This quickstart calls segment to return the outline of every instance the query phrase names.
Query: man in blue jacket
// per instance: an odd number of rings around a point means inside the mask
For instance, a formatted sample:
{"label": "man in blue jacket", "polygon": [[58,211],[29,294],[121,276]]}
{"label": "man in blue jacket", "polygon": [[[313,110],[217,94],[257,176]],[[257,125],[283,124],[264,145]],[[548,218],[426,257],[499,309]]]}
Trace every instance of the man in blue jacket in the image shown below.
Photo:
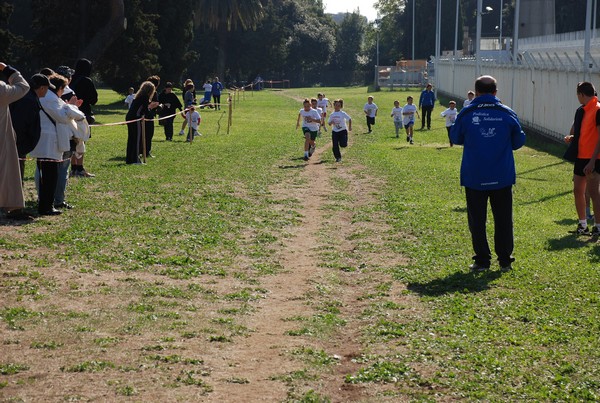
{"label": "man in blue jacket", "polygon": [[483,271],[490,268],[491,254],[486,233],[487,209],[487,201],[490,200],[495,226],[494,243],[501,270],[505,271],[510,270],[513,260],[512,253],[514,248],[512,202],[512,186],[516,180],[516,173],[513,152],[524,145],[525,137],[516,114],[496,97],[497,87],[496,79],[490,76],[481,76],[475,82],[476,97],[469,106],[460,111],[450,133],[451,141],[455,144],[464,145],[460,177],[461,185],[465,187],[468,222],[475,254],[473,258],[474,262],[470,267],[473,271]]}
{"label": "man in blue jacket", "polygon": [[432,85],[427,83],[426,89],[422,91],[420,96],[419,103],[419,107],[422,112],[421,117],[422,121],[422,125],[420,129],[423,130],[425,126],[425,123],[427,123],[427,129],[430,130],[431,128],[431,115],[434,108],[435,103],[436,99],[435,94],[432,90]]}

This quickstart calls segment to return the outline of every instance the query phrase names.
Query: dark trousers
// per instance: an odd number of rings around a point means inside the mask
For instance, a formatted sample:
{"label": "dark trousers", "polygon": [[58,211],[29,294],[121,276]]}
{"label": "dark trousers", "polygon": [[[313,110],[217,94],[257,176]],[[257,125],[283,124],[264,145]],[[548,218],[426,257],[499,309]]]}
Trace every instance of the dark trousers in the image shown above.
{"label": "dark trousers", "polygon": [[490,267],[491,254],[487,238],[486,230],[487,212],[487,202],[489,198],[494,220],[494,239],[495,251],[498,257],[499,264],[503,267],[508,266],[515,259],[511,257],[514,247],[513,228],[512,205],[512,185],[501,189],[483,191],[465,188],[469,228],[471,233],[473,247],[475,254],[473,258],[474,262],[483,267]]}
{"label": "dark trousers", "polygon": [[38,212],[41,213],[47,212],[53,209],[53,204],[58,176],[59,161],[42,161],[38,160],[37,165],[40,174],[39,178],[38,199]]}
{"label": "dark trousers", "polygon": [[453,144],[451,140],[450,137],[451,126],[447,126],[446,129],[447,129],[447,133],[450,145],[451,147]]}
{"label": "dark trousers", "polygon": [[[152,145],[152,141],[154,133],[155,126],[154,125],[154,121],[147,121],[145,122],[146,126],[145,128],[146,150],[146,156],[150,155],[151,153]],[[140,154],[142,154],[142,150],[140,147]]]}
{"label": "dark trousers", "polygon": [[427,106],[423,105],[422,108],[422,112],[421,116],[422,120],[422,124],[421,129],[425,128],[425,123],[427,123],[427,128],[431,129],[431,114],[433,110],[434,106]]}
{"label": "dark trousers", "polygon": [[161,122],[163,122],[164,131],[166,139],[167,140],[172,140],[173,136],[173,127],[174,117],[172,118],[165,119]]}
{"label": "dark trousers", "polygon": [[213,95],[213,101],[215,105],[215,108],[220,109],[221,97],[221,95]]}
{"label": "dark trousers", "polygon": [[348,134],[347,130],[337,131],[332,131],[332,150],[335,158],[340,160],[341,156],[340,147],[345,148],[348,142]]}
{"label": "dark trousers", "polygon": [[140,162],[139,158],[141,147],[141,125],[144,124],[140,121],[136,121],[127,124],[128,130],[128,137],[126,153],[126,163],[131,164]]}

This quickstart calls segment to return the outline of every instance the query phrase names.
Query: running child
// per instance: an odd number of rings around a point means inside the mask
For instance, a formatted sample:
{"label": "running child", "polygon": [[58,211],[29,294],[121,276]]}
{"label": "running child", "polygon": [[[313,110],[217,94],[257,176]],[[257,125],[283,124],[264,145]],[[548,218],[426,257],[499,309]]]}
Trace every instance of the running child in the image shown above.
{"label": "running child", "polygon": [[296,129],[300,126],[300,121],[302,118],[302,129],[305,139],[303,160],[308,161],[312,153],[310,150],[314,151],[314,145],[322,119],[322,117],[319,112],[311,107],[311,102],[307,97],[303,102],[303,107],[299,112],[297,120]]}
{"label": "running child", "polygon": [[416,105],[413,104],[413,97],[408,95],[407,100],[407,104],[402,108],[403,122],[404,127],[406,131],[407,136],[406,141],[413,145],[413,134],[414,130],[415,114],[420,118]]}
{"label": "running child", "polygon": [[[311,108],[317,110],[317,111],[321,117],[321,123],[318,132],[318,136],[322,135],[321,134],[321,127],[325,127],[325,121],[323,112],[322,108],[318,107],[318,100],[314,98],[311,98]],[[313,150],[310,154],[312,154]]]}
{"label": "running child", "polygon": [[395,128],[396,138],[399,138],[399,133],[402,127],[403,123],[403,119],[402,112],[403,108],[400,107],[400,104],[398,100],[394,100],[394,107],[391,112],[391,115],[390,115],[393,119],[394,124]]}
{"label": "running child", "polygon": [[323,116],[323,127],[326,132],[327,128],[325,124],[325,119],[327,115],[327,107],[332,105],[330,101],[325,97],[323,93],[318,93],[317,100],[317,108],[321,108]]}
{"label": "running child", "polygon": [[456,102],[454,101],[450,101],[449,104],[449,108],[441,112],[441,116],[446,118],[445,119],[445,123],[447,131],[450,144],[450,148],[454,145],[450,139],[450,133],[451,127],[454,123],[456,119],[458,112],[456,108]]}
{"label": "running child", "polygon": [[[350,116],[345,112],[341,110],[343,104],[343,100],[339,99],[334,101],[334,112],[329,116],[328,123],[332,128],[332,142],[333,144],[332,149],[336,162],[341,162],[342,156],[341,157],[340,147],[345,148],[348,142],[348,131],[352,131],[352,121]],[[348,122],[346,127],[346,121]]]}
{"label": "running child", "polygon": [[372,133],[372,128],[375,124],[375,119],[377,115],[378,108],[376,104],[372,102],[374,100],[373,96],[369,96],[367,102],[364,106],[364,112],[366,116],[366,121],[368,129],[368,133]]}

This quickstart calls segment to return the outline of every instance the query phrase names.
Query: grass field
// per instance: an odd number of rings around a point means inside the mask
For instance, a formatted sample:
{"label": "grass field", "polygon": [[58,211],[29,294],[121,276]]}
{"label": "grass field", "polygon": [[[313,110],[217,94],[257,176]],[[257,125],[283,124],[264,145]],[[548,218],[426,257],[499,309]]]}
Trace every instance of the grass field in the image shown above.
{"label": "grass field", "polygon": [[[514,189],[515,261],[512,271],[474,274],[467,269],[472,255],[463,191],[458,183],[462,148],[449,146],[439,103],[434,109],[432,131],[415,131],[415,145],[395,137],[390,113],[396,98],[404,105],[408,91],[375,93],[379,113],[374,132],[367,135],[362,109],[368,95],[365,88],[292,89],[246,93],[236,101],[229,135],[225,111],[202,110],[201,137],[189,145],[181,135],[168,143],[157,125],[152,158],[143,166],[124,165],[127,131],[124,126],[94,127],[85,166],[98,177],[70,180],[66,199],[77,207],[58,217],[44,217],[23,225],[0,220],[0,398],[5,401],[113,400],[152,401],[477,401],[592,401],[600,399],[600,243],[568,233],[576,227],[571,178],[572,166],[560,159],[561,147],[528,137],[526,146],[516,152],[517,184]],[[351,145],[343,151],[344,163],[335,164],[326,132],[317,142],[321,153],[307,164],[302,161],[302,138],[294,126],[302,98],[324,92],[329,99],[344,98],[346,111],[354,118]],[[124,121],[123,99],[112,91],[102,90],[96,116],[99,124]],[[34,208],[33,162],[27,162],[26,189],[30,208]],[[309,241],[306,255],[292,249]]]}

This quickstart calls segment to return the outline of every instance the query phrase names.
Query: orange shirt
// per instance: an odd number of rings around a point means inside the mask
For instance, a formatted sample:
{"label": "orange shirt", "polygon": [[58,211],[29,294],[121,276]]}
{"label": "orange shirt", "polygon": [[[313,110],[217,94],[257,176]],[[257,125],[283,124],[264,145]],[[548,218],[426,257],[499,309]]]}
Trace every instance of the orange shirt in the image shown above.
{"label": "orange shirt", "polygon": [[600,104],[597,97],[594,97],[583,107],[584,111],[584,116],[582,121],[578,146],[578,153],[577,158],[582,159],[590,159],[599,140],[597,117],[597,111],[600,110]]}

